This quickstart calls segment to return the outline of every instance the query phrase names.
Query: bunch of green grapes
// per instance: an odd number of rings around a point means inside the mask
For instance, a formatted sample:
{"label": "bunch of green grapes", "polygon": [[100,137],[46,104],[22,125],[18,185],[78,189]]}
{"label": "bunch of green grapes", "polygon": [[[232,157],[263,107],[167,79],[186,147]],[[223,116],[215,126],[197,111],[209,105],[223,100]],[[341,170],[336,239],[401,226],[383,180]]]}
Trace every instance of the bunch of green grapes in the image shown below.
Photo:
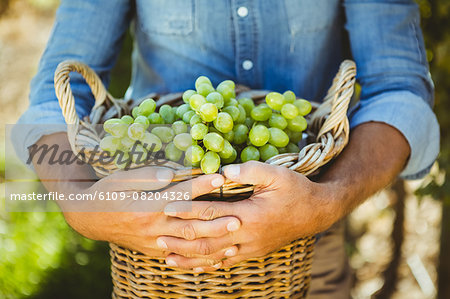
{"label": "bunch of green grapes", "polygon": [[[266,160],[280,153],[299,152],[298,144],[307,125],[304,116],[311,111],[311,105],[307,100],[297,99],[293,91],[287,91],[283,94],[272,92],[266,95],[265,103],[257,105],[249,98],[236,99],[235,84],[232,80],[223,81],[215,89],[208,77],[200,76],[195,82],[195,90],[188,90],[183,93],[184,104],[177,107],[161,106],[159,112],[155,112],[156,104],[153,99],[147,99],[132,110],[132,116],[125,116],[120,119],[111,119],[105,122],[104,128],[107,133],[100,145],[102,149],[112,152],[123,151],[135,163],[139,162],[134,154],[130,156],[131,149],[134,145],[134,152],[138,149],[144,158],[156,151],[164,150],[165,158],[172,161],[182,162],[187,166],[201,167],[204,173],[216,173],[220,166],[237,162],[245,162],[251,160]],[[123,167],[120,162],[116,160],[117,167]],[[164,124],[171,124],[171,126],[161,126]]]}

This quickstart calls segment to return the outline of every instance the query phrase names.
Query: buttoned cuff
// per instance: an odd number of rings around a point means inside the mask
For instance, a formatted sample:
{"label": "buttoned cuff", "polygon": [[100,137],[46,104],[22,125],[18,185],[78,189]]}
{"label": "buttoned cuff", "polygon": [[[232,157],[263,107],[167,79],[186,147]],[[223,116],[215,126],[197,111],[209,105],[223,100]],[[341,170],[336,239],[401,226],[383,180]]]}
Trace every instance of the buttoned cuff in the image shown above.
{"label": "buttoned cuff", "polygon": [[427,103],[421,98],[415,94],[407,91],[393,91],[381,94],[366,100],[362,100],[354,110],[350,114],[350,127],[353,128],[363,123],[372,122],[383,122],[395,128],[401,132],[409,143],[411,151],[409,159],[407,164],[399,176],[405,179],[417,179],[421,178],[427,174],[437,157],[439,152],[439,141],[440,139],[439,126],[435,115]]}

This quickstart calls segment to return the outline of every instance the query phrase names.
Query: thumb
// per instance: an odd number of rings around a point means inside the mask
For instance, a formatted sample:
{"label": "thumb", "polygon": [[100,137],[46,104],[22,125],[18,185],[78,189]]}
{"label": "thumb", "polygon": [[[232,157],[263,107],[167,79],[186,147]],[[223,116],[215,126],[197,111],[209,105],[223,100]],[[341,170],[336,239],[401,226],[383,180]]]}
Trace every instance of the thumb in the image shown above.
{"label": "thumb", "polygon": [[234,164],[228,165],[223,168],[225,177],[235,182],[242,184],[262,185],[265,186],[272,184],[276,179],[282,179],[282,174],[281,172],[286,169],[277,166],[271,165],[266,163],[255,161],[249,161],[242,164]]}

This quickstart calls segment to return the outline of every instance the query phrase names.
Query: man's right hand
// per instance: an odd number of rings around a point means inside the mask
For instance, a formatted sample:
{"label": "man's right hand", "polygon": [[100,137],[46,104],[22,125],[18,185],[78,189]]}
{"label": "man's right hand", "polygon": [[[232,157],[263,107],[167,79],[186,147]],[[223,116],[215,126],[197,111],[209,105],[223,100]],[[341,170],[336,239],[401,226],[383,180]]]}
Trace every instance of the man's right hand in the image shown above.
{"label": "man's right hand", "polygon": [[[215,244],[213,249],[203,239],[231,234],[240,227],[240,222],[237,218],[229,216],[207,221],[195,219],[189,220],[177,219],[167,216],[162,212],[165,206],[169,201],[164,200],[156,201],[133,200],[131,195],[130,199],[111,201],[100,201],[62,202],[60,206],[69,225],[82,235],[92,239],[111,242],[133,250],[139,251],[149,256],[164,257],[168,255],[164,242],[157,242],[158,236],[171,236],[191,240],[196,239],[199,247],[192,252],[205,252],[209,256],[208,260],[220,260],[225,257],[225,251],[228,257],[237,254],[237,247],[230,241],[226,244]],[[119,171],[95,182],[91,167],[85,164],[62,165],[49,163],[45,158],[40,164],[33,160],[36,171],[40,178],[50,177],[59,179],[42,180],[48,191],[56,191],[62,193],[85,193],[92,194],[102,192],[123,192],[127,194],[144,191],[175,192],[188,193],[189,198],[193,199],[201,195],[206,194],[219,187],[224,183],[224,178],[219,174],[205,175],[170,186],[174,173],[169,169],[161,167],[146,167],[125,171]],[[58,144],[61,151],[71,151],[66,132],[43,136],[38,142],[38,146],[45,144],[49,145]],[[195,257],[197,255],[184,252],[179,254]],[[209,248],[202,248],[207,244]]]}

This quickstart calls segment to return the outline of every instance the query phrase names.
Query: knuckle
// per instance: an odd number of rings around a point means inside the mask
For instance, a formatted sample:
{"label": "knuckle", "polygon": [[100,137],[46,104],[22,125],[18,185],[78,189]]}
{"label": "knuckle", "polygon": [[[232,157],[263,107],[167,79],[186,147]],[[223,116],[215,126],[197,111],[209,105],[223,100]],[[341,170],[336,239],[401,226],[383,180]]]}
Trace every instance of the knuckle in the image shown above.
{"label": "knuckle", "polygon": [[217,214],[217,210],[214,206],[210,205],[207,208],[201,211],[199,217],[203,220],[210,220],[215,219]]}
{"label": "knuckle", "polygon": [[201,255],[208,256],[206,255],[211,255],[213,252],[212,248],[209,243],[205,240],[200,240],[198,246],[198,253]]}
{"label": "knuckle", "polygon": [[190,223],[186,223],[182,228],[182,235],[184,239],[188,240],[192,240],[196,239],[196,234],[194,226]]}

